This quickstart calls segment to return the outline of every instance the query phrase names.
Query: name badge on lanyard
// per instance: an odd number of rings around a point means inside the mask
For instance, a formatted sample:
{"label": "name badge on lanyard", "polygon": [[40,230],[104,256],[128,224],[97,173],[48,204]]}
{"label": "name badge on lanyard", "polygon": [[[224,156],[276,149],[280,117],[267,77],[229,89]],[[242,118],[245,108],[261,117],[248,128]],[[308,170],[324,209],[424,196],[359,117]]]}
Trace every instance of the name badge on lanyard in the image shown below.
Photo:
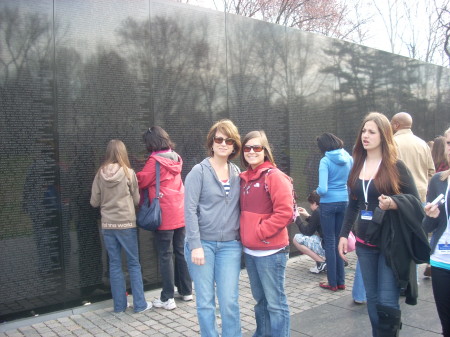
{"label": "name badge on lanyard", "polygon": [[365,210],[361,210],[361,219],[364,220],[372,220],[373,214],[373,212],[371,211]]}
{"label": "name badge on lanyard", "polygon": [[378,164],[374,174],[373,175],[369,180],[369,181],[366,187],[364,179],[366,170],[366,160],[364,161],[363,170],[363,175],[362,184],[365,202],[366,208],[365,210],[361,210],[361,219],[364,220],[372,220],[373,216],[373,211],[371,211],[367,210],[368,204],[368,196],[369,186],[372,180],[376,174],[378,170],[381,163],[381,159]]}
{"label": "name badge on lanyard", "polygon": [[446,243],[442,244],[438,244],[438,250],[440,254],[450,254],[450,244]]}

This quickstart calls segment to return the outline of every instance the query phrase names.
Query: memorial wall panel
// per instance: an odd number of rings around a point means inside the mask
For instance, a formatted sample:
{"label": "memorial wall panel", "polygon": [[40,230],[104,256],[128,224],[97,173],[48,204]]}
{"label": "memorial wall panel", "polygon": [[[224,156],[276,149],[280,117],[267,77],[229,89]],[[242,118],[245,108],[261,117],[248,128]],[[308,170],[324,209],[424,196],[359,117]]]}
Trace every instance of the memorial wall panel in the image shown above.
{"label": "memorial wall panel", "polygon": [[190,171],[193,166],[205,158],[207,153],[205,146],[207,133],[211,125],[218,119],[228,117],[227,104],[226,52],[225,29],[225,13],[173,3],[169,7],[167,1],[150,1],[150,37],[151,45],[149,57],[150,62],[151,94],[151,110],[153,114],[155,123],[162,126],[169,134],[176,145],[176,151],[183,157],[183,178]]}
{"label": "memorial wall panel", "polygon": [[[145,150],[141,137],[150,122],[148,69],[141,69],[136,54],[148,54],[148,31],[149,5],[147,1],[135,1],[128,3],[121,1],[99,1],[83,3],[70,1],[59,1],[55,3],[55,15],[57,24],[56,63],[56,80],[61,182],[62,207],[66,209],[62,224],[66,238],[65,250],[66,262],[66,298],[80,298],[87,301],[100,295],[109,293],[109,278],[107,253],[102,247],[102,238],[99,228],[99,210],[91,207],[89,202],[92,181],[105,153],[107,143],[112,139],[121,139],[126,145],[133,168],[137,171],[143,167]],[[140,254],[147,260],[156,258],[153,246],[153,234],[140,232]],[[153,263],[145,263],[143,273],[146,284],[155,284],[158,280],[157,265]],[[131,46],[128,41],[137,39],[140,43]]]}
{"label": "memorial wall panel", "polygon": [[44,0],[36,4],[30,1],[14,1],[0,2],[1,19],[0,32],[0,131],[1,170],[0,191],[0,259],[1,263],[0,284],[0,315],[21,310],[37,304],[50,305],[59,300],[52,298],[61,291],[63,265],[60,227],[61,215],[57,190],[59,175],[57,164],[57,138],[53,84],[53,57],[54,50],[52,24],[53,2]]}
{"label": "memorial wall panel", "polygon": [[286,72],[287,62],[285,35],[285,27],[277,26],[258,20],[249,21],[244,17],[228,14],[226,20],[227,46],[228,107],[229,117],[237,123],[240,128],[242,138],[250,131],[262,129],[266,131],[277,165],[285,171],[289,172],[289,133],[287,128],[289,121],[287,102]]}
{"label": "memorial wall panel", "polygon": [[289,116],[290,122],[289,133],[291,148],[290,154],[291,168],[291,175],[294,179],[297,193],[301,200],[305,200],[308,194],[317,187],[318,181],[317,175],[319,163],[322,156],[317,146],[316,137],[325,131],[336,133],[336,128],[338,116],[334,110],[335,98],[335,75],[328,70],[337,60],[328,54],[333,41],[324,37],[303,32],[292,29],[287,29],[286,36],[288,56],[287,76],[288,88]]}
{"label": "memorial wall panel", "polygon": [[[315,138],[323,132],[332,132],[344,140],[346,149],[351,151],[359,124],[368,111],[382,111],[390,117],[396,112],[409,111],[414,119],[413,132],[428,141],[448,128],[450,119],[450,70],[357,45],[260,21],[165,0],[99,0],[85,1],[57,0],[0,0],[0,174],[0,285],[0,320],[49,311],[110,297],[107,257],[102,242],[99,211],[89,205],[92,181],[104,155],[108,141],[114,138],[122,139],[127,147],[133,168],[138,172],[145,162],[146,154],[141,135],[152,125],[160,125],[168,131],[184,161],[183,177],[206,156],[205,139],[210,126],[220,118],[229,118],[236,122],[242,136],[251,130],[264,129],[268,135],[278,166],[293,177],[300,203],[304,204],[308,193],[317,187],[317,171],[321,156]],[[152,232],[138,231],[144,283],[148,289],[161,286]],[[291,225],[291,235],[297,230]]]}

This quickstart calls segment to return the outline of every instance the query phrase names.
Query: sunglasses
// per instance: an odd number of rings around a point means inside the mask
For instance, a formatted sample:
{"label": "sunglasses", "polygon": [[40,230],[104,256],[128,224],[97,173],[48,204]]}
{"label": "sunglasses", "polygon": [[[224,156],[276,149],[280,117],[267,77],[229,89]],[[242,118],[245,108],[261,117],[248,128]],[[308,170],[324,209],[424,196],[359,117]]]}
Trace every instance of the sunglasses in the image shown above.
{"label": "sunglasses", "polygon": [[248,146],[250,145],[245,145],[243,148],[243,152],[250,152],[252,148],[254,152],[259,152],[263,151],[264,147],[260,145],[256,145]]}
{"label": "sunglasses", "polygon": [[226,138],[226,139],[222,137],[214,137],[214,142],[218,144],[222,144],[224,140],[226,144],[227,145],[233,145],[235,142],[235,140],[231,138]]}

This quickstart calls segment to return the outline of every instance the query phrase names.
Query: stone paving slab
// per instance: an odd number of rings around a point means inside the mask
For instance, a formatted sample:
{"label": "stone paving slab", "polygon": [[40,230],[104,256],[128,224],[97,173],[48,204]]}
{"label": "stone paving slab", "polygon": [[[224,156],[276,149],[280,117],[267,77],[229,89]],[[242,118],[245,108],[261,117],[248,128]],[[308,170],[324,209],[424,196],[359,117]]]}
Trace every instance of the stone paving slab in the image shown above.
{"label": "stone paving slab", "polygon": [[[176,298],[177,309],[170,311],[154,308],[144,313],[134,313],[130,308],[124,313],[114,314],[110,300],[47,315],[0,324],[0,337],[25,336],[94,336],[98,337],[109,336],[199,336],[199,329],[194,300],[188,303]],[[350,298],[354,274],[355,254],[349,254],[350,265],[346,269],[346,283],[347,287],[346,291],[331,292],[318,287],[319,282],[326,281],[326,274],[311,274],[308,269],[315,265],[307,256],[298,256],[291,258],[288,262],[286,274],[286,290],[290,307],[292,323],[292,337],[301,336],[351,336],[356,331],[366,330],[370,326],[365,306],[355,306]],[[407,336],[435,336],[440,326],[434,306],[430,282],[425,280],[420,283],[426,298],[416,307],[406,306],[404,316],[409,325],[402,331]],[[246,271],[242,270],[240,281],[240,293],[241,323],[244,336],[251,336],[255,328],[253,308],[254,304]],[[160,289],[144,293],[149,302],[160,294]],[[426,322],[423,318],[425,314],[430,318]],[[220,316],[217,322],[220,326]],[[422,335],[415,333],[421,331]]]}

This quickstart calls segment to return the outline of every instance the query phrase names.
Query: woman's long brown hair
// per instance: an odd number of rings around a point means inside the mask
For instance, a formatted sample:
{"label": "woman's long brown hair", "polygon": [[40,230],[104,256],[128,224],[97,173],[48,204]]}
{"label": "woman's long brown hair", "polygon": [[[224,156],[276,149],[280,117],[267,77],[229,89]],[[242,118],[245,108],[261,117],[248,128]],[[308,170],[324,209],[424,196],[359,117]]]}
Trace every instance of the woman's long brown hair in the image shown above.
{"label": "woman's long brown hair", "polygon": [[384,114],[376,112],[372,112],[365,116],[365,117],[358,132],[353,152],[354,163],[348,179],[348,186],[352,192],[356,185],[365,160],[367,156],[367,152],[363,147],[361,138],[362,130],[368,121],[373,121],[377,126],[380,133],[381,141],[381,145],[382,161],[378,171],[373,181],[378,191],[383,194],[389,195],[400,194],[400,179],[396,164],[397,160],[397,152],[395,142],[394,144],[392,129],[389,121]]}
{"label": "woman's long brown hair", "polygon": [[110,140],[107,146],[105,158],[101,166],[98,171],[99,171],[104,167],[110,164],[116,163],[120,165],[119,166],[123,168],[124,172],[128,179],[132,178],[128,169],[131,168],[126,147],[124,143],[120,140],[114,139]]}

